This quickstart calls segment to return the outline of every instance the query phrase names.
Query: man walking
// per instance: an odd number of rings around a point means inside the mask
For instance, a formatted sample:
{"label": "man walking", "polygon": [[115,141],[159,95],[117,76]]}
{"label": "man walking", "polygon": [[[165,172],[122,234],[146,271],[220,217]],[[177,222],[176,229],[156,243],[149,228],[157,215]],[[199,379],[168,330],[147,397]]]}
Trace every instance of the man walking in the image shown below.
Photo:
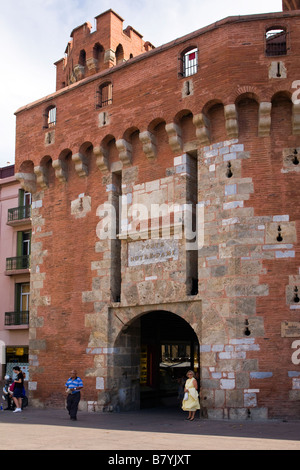
{"label": "man walking", "polygon": [[67,409],[69,413],[71,420],[76,421],[77,419],[77,411],[81,396],[80,391],[83,387],[83,383],[80,377],[77,376],[77,371],[72,369],[71,373],[71,377],[67,381],[65,385],[66,387],[66,393],[68,394],[67,399]]}

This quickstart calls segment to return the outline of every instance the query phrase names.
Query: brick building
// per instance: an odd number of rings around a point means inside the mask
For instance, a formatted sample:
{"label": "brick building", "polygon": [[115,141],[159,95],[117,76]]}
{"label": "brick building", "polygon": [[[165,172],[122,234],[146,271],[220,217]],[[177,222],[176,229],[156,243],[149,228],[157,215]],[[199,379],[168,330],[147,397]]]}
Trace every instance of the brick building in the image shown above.
{"label": "brick building", "polygon": [[93,33],[88,23],[73,30],[64,59],[57,61],[56,92],[16,111],[16,171],[23,188],[32,193],[31,307],[30,312],[30,378],[31,402],[37,406],[62,406],[65,400],[63,383],[74,366],[84,381],[82,406],[90,410],[123,410],[176,402],[177,385],[175,379],[191,367],[200,371],[202,415],[211,418],[253,418],[287,416],[300,417],[300,323],[299,318],[300,258],[299,241],[300,219],[299,159],[300,145],[300,107],[298,97],[300,74],[300,3],[284,0],[283,12],[226,18],[156,49],[131,27],[123,28],[123,19],[111,10],[97,16],[97,30]]}

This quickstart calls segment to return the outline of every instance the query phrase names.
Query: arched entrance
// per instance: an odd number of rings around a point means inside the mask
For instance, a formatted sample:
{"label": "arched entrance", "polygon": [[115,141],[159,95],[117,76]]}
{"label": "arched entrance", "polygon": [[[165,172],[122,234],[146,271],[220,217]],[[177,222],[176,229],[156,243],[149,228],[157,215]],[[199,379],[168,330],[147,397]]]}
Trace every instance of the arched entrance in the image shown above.
{"label": "arched entrance", "polygon": [[157,309],[146,313],[141,313],[123,326],[122,330],[118,336],[114,346],[116,352],[112,366],[114,395],[113,401],[115,409],[124,410],[146,408],[160,406],[170,406],[178,404],[178,390],[179,386],[178,379],[186,375],[187,370],[191,369],[197,372],[199,368],[199,344],[197,336],[194,330],[187,321],[177,314]]}
{"label": "arched entrance", "polygon": [[140,374],[140,407],[143,408],[164,405],[166,406],[178,404],[178,394],[179,380],[185,377],[187,371],[190,369],[197,371],[199,367],[199,345],[197,337],[194,331],[188,323],[177,315],[168,312],[158,311],[146,314],[140,318],[141,328],[141,351]]}

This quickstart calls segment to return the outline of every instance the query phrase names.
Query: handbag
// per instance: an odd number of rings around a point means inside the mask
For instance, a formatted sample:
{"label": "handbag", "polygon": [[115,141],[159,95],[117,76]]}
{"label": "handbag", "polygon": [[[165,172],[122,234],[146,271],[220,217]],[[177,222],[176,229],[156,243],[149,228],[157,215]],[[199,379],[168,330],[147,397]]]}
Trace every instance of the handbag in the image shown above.
{"label": "handbag", "polygon": [[186,401],[188,400],[188,392],[185,392],[183,400]]}
{"label": "handbag", "polygon": [[14,391],[15,386],[15,382],[13,382],[9,387],[9,391],[12,392]]}

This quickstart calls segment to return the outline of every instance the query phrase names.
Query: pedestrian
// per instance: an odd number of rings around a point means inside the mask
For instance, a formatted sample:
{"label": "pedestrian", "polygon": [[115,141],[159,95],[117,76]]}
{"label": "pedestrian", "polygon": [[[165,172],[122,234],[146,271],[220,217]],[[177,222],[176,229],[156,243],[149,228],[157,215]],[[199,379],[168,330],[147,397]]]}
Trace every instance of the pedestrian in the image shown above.
{"label": "pedestrian", "polygon": [[76,421],[77,417],[78,406],[80,401],[81,395],[80,391],[83,387],[83,383],[80,377],[77,376],[77,371],[72,369],[70,378],[67,381],[65,385],[66,389],[67,397],[67,409],[69,413],[71,420]]}
{"label": "pedestrian", "polygon": [[186,374],[188,378],[186,381],[184,390],[185,394],[184,398],[182,402],[182,409],[189,412],[187,420],[194,421],[196,411],[201,408],[200,407],[197,388],[198,387],[194,372],[190,370]]}
{"label": "pedestrian", "polygon": [[24,377],[22,372],[19,366],[15,366],[12,371],[17,374],[17,378],[14,380],[13,399],[14,402],[17,408],[13,411],[14,413],[23,411],[22,410],[22,399],[24,396]]}
{"label": "pedestrian", "polygon": [[5,384],[3,388],[3,397],[5,400],[7,404],[7,407],[4,409],[7,410],[13,410],[12,393],[9,389],[12,383],[12,380],[10,376],[9,375],[5,375],[4,380],[5,380]]}

